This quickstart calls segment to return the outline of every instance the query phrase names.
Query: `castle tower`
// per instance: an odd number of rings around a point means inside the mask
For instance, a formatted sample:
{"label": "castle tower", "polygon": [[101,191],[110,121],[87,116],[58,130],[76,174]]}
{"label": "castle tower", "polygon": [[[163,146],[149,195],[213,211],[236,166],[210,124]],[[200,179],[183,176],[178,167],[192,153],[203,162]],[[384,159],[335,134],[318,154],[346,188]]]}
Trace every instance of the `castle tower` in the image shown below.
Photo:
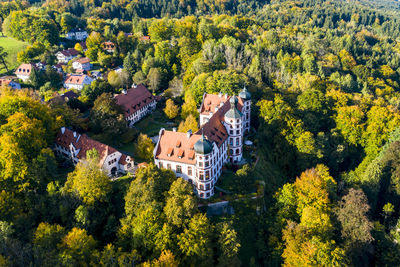
{"label": "castle tower", "polygon": [[242,110],[243,116],[243,123],[244,133],[248,133],[250,130],[250,122],[251,104],[251,95],[247,90],[245,86],[242,91],[239,93],[239,97],[243,100],[243,106]]}
{"label": "castle tower", "polygon": [[211,197],[214,193],[214,186],[212,168],[212,157],[213,147],[211,142],[205,138],[204,133],[203,133],[201,138],[195,143],[194,148],[196,155],[196,187],[199,197],[203,198],[207,198]]}
{"label": "castle tower", "polygon": [[229,151],[228,152],[230,159],[231,163],[239,163],[242,159],[243,125],[243,115],[237,108],[238,99],[234,96],[229,99],[230,105],[230,109],[226,112],[225,117],[225,121],[228,134],[229,135],[228,146]]}

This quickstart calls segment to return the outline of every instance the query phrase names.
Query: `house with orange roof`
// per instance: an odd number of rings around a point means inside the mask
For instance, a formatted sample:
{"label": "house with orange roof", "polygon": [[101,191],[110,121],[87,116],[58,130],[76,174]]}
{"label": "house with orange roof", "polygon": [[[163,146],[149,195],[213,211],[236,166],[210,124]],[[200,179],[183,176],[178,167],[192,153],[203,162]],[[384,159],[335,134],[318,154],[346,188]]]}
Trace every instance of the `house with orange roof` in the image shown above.
{"label": "house with orange roof", "polygon": [[120,152],[112,147],[92,139],[85,134],[80,134],[65,127],[62,127],[58,133],[55,141],[54,152],[59,156],[71,160],[76,165],[79,161],[83,161],[86,159],[87,151],[94,149],[98,152],[99,158],[98,166],[109,176],[113,176],[126,173],[134,170],[134,158]]}
{"label": "house with orange roof", "polygon": [[31,63],[25,64],[26,63],[22,64],[15,70],[15,75],[20,79],[25,82],[29,80],[30,76],[31,73],[33,68],[35,68],[37,67],[33,64]]}
{"label": "house with orange roof", "polygon": [[66,64],[71,60],[75,58],[79,55],[79,51],[78,51],[73,48],[71,48],[57,52],[55,56],[57,57],[58,63],[64,63]]}
{"label": "house with orange roof", "polygon": [[153,152],[155,164],[159,167],[172,170],[176,175],[190,182],[194,187],[195,191],[199,197],[207,199],[214,195],[214,186],[221,174],[223,165],[228,162],[235,164],[241,164],[243,152],[243,140],[244,134],[250,130],[250,120],[251,96],[245,87],[240,93],[238,97],[219,94],[204,94],[202,104],[200,108],[200,129],[195,133],[190,132],[185,133],[177,132],[175,128],[172,132],[164,129],[160,130],[158,141]]}
{"label": "house with orange roof", "polygon": [[89,58],[85,57],[81,58],[79,58],[75,60],[74,61],[72,64],[73,69],[75,69],[77,71],[81,71],[81,72],[85,71],[89,71],[90,70],[92,66],[90,62],[91,62]]}
{"label": "house with orange roof", "polygon": [[64,82],[64,88],[69,89],[73,89],[82,90],[85,85],[89,85],[93,82],[93,78],[90,77],[90,76],[83,74],[68,74],[65,79]]}
{"label": "house with orange roof", "polygon": [[142,84],[140,84],[122,92],[121,94],[115,96],[116,102],[119,105],[123,107],[126,121],[127,121],[128,127],[132,127],[138,121],[151,112],[156,108],[157,101],[157,97],[151,94],[149,90]]}
{"label": "house with orange roof", "polygon": [[109,53],[113,53],[116,47],[115,43],[114,43],[110,41],[107,41],[102,43],[103,50],[107,51]]}

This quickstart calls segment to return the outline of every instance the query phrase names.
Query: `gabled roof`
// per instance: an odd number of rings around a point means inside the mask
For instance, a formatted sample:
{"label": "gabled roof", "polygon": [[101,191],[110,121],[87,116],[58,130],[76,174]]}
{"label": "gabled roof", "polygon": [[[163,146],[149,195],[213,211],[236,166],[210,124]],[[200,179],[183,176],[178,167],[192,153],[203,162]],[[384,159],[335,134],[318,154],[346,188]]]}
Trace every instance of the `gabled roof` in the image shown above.
{"label": "gabled roof", "polygon": [[[55,143],[69,150],[69,146],[72,144],[75,148],[76,154],[75,156],[79,159],[86,159],[86,152],[94,148],[98,151],[99,155],[99,165],[103,165],[104,161],[109,155],[114,153],[118,151],[112,147],[92,139],[85,134],[82,135],[71,130],[63,127],[58,133],[56,138]],[[127,156],[123,154],[119,163],[125,166]]]}
{"label": "gabled roof", "polygon": [[90,63],[90,59],[86,57],[81,58],[77,59],[73,62],[77,62],[81,64]]}
{"label": "gabled roof", "polygon": [[29,63],[27,64],[22,64],[16,69],[15,74],[18,75],[25,75],[29,76],[32,71],[32,68],[36,68],[33,64]]}
{"label": "gabled roof", "polygon": [[129,116],[145,106],[156,100],[155,96],[153,96],[147,88],[142,84],[141,84],[136,87],[137,88],[132,88],[127,90],[126,93],[122,93],[118,95],[115,97],[116,101],[116,103],[124,108],[125,112],[125,116]]}
{"label": "gabled roof", "polygon": [[[180,162],[193,165],[195,164],[194,150],[194,146],[197,141],[201,138],[201,134],[192,134],[189,138],[187,133],[168,131],[164,130],[160,136],[159,145],[156,152],[156,158],[171,161]],[[178,139],[180,142],[180,146],[176,147]]]}
{"label": "gabled roof", "polygon": [[83,74],[68,74],[64,82],[66,84],[73,84],[82,85],[87,75]]}
{"label": "gabled roof", "polygon": [[60,53],[65,56],[68,57],[72,57],[70,56],[74,57],[78,55],[79,53],[78,51],[73,48],[68,48],[70,49],[60,51],[57,53]]}

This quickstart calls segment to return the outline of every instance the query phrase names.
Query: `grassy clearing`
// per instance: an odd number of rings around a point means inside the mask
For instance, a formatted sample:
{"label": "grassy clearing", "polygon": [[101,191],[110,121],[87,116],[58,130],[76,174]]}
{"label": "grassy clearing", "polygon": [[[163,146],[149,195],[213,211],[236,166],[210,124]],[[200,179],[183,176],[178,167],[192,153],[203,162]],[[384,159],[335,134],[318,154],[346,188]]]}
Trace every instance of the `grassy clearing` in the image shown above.
{"label": "grassy clearing", "polygon": [[172,125],[167,124],[166,122],[169,121],[166,117],[164,113],[159,110],[155,110],[155,111],[147,116],[137,123],[135,124],[135,128],[137,128],[140,132],[145,134],[150,137],[154,136],[158,134],[161,128],[167,128],[165,129],[170,130],[173,129],[171,128],[176,126],[176,124]]}
{"label": "grassy clearing", "polygon": [[[0,46],[3,47],[8,54],[6,60],[8,64],[8,68],[11,70],[15,68],[19,65],[17,61],[17,53],[24,49],[28,46],[28,43],[16,40],[16,39],[9,37],[0,37]],[[7,70],[4,69],[0,70],[0,73],[5,73],[6,71]]]}

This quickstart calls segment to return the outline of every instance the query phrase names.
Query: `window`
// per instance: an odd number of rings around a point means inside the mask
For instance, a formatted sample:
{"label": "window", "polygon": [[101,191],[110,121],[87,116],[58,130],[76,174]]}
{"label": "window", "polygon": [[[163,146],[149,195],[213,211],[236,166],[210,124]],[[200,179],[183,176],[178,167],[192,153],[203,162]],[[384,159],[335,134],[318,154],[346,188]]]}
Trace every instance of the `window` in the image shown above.
{"label": "window", "polygon": [[204,179],[204,173],[203,172],[199,172],[199,177],[202,182]]}
{"label": "window", "polygon": [[210,188],[210,184],[206,184],[206,190],[209,190]]}
{"label": "window", "polygon": [[171,164],[168,163],[167,165],[167,169],[171,170]]}
{"label": "window", "polygon": [[209,176],[210,172],[208,171],[206,171],[206,180],[210,179],[210,174]]}
{"label": "window", "polygon": [[199,167],[203,167],[203,162],[199,162]]}
{"label": "window", "polygon": [[191,176],[192,176],[192,167],[188,167],[188,175]]}
{"label": "window", "polygon": [[182,169],[180,165],[177,165],[176,168],[176,172],[178,173],[182,173]]}
{"label": "window", "polygon": [[239,154],[240,152],[240,150],[238,149],[236,149],[236,154]]}
{"label": "window", "polygon": [[200,193],[200,196],[201,198],[205,196],[204,195],[203,193]]}
{"label": "window", "polygon": [[204,190],[204,185],[202,184],[200,184],[199,187],[200,190]]}
{"label": "window", "polygon": [[163,168],[163,163],[161,162],[159,162],[159,168]]}
{"label": "window", "polygon": [[231,142],[228,144],[233,145],[233,138],[230,138],[229,142]]}
{"label": "window", "polygon": [[230,130],[230,134],[232,135],[233,134],[233,130]]}
{"label": "window", "polygon": [[209,161],[206,161],[205,163],[205,167],[209,167]]}
{"label": "window", "polygon": [[210,193],[206,193],[206,196],[209,197],[210,195]]}
{"label": "window", "polygon": [[237,123],[239,123],[239,119],[237,119]]}
{"label": "window", "polygon": [[236,134],[240,134],[240,130],[236,130]]}

